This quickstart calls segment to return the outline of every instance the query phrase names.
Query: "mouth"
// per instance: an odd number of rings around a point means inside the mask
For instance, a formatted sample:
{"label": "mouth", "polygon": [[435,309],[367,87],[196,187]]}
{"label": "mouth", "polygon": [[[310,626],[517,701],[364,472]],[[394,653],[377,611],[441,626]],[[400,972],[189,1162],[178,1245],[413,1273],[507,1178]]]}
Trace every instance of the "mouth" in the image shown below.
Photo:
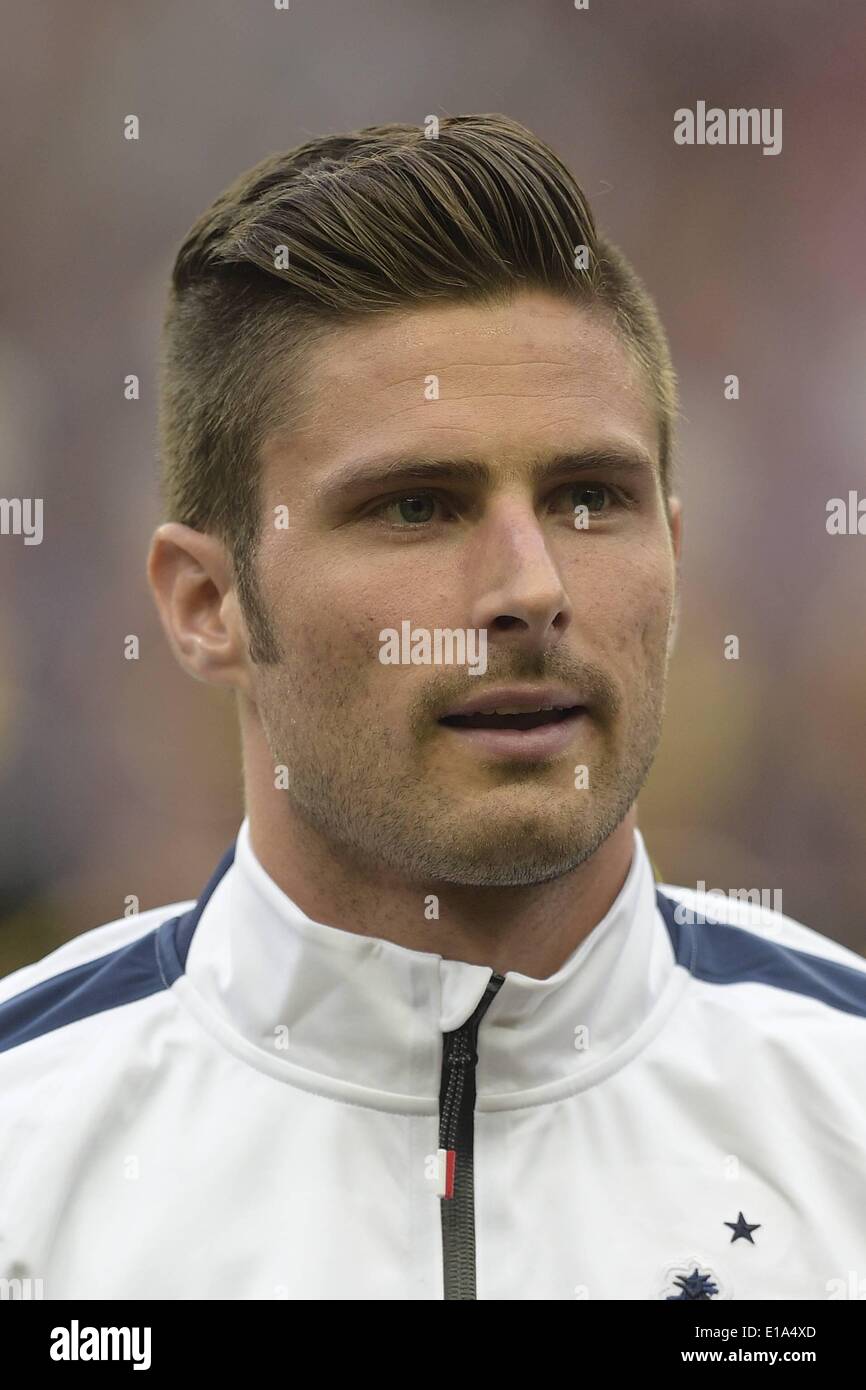
{"label": "mouth", "polygon": [[533,709],[509,710],[507,706],[494,710],[450,714],[438,719],[439,726],[448,730],[466,746],[491,755],[524,761],[548,760],[564,753],[587,714],[586,706],[576,704],[568,706],[552,706]]}
{"label": "mouth", "polygon": [[548,724],[559,723],[575,714],[582,707],[574,706],[571,707],[551,707],[528,711],[514,711],[500,710],[488,712],[477,712],[444,716],[439,722],[447,727],[468,729],[479,728],[524,730],[542,727]]}

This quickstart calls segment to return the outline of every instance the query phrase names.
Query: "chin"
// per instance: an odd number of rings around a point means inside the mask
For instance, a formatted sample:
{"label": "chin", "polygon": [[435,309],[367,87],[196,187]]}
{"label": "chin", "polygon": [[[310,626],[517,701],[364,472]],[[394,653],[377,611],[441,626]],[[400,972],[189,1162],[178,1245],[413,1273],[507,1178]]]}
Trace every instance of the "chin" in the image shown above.
{"label": "chin", "polygon": [[519,860],[503,860],[500,854],[485,858],[483,854],[471,862],[464,860],[443,864],[439,876],[442,880],[455,885],[471,887],[529,887],[552,881],[570,872],[582,862],[586,855],[576,855],[573,845],[566,854],[554,857],[525,856]]}
{"label": "chin", "polygon": [[600,842],[598,833],[594,827],[554,824],[540,816],[528,818],[524,815],[512,817],[485,817],[478,836],[459,834],[451,844],[459,843],[460,851],[457,855],[443,846],[443,861],[450,861],[450,871],[445,874],[451,881],[465,884],[515,886],[546,882],[570,872],[594,852]]}

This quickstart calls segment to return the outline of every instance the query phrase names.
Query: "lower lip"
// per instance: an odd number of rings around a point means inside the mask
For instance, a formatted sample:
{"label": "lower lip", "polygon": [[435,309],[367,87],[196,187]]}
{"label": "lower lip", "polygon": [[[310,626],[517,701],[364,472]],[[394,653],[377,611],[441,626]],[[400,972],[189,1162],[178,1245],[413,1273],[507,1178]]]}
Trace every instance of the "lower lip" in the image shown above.
{"label": "lower lip", "polygon": [[479,752],[515,761],[541,761],[556,757],[564,753],[573,738],[577,728],[586,718],[586,709],[581,709],[566,718],[556,722],[527,729],[462,728],[448,725],[439,726]]}

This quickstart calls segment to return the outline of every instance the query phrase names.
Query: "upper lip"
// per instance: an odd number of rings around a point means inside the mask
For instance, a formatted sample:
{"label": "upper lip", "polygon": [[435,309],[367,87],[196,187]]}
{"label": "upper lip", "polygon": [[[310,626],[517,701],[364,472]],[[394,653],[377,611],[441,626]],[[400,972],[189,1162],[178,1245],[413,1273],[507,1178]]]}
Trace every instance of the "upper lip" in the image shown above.
{"label": "upper lip", "polygon": [[573,689],[555,686],[522,686],[496,688],[469,697],[443,712],[440,719],[456,715],[489,714],[498,710],[517,713],[527,713],[546,708],[569,708],[582,705],[580,694]]}

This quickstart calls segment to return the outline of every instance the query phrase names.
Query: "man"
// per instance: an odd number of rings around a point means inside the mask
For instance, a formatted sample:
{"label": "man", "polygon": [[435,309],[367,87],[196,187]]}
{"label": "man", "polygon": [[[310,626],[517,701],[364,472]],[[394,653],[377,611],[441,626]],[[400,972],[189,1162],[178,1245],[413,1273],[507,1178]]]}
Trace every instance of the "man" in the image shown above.
{"label": "man", "polygon": [[499,116],[462,116],[423,131],[397,124],[316,141],[264,161],[225,192],[191,230],[177,258],[165,330],[161,418],[166,514],[150,549],[148,574],[171,650],[189,675],[236,692],[247,815],[202,895],[94,929],[4,982],[0,1012],[0,1274],[42,1280],[46,1298],[583,1299],[825,1298],[866,1263],[862,1181],[866,962],[782,915],[656,882],[636,821],[636,800],[657,750],[676,614],[682,512],[670,479],[676,392],[668,348],[652,302],[620,252],[599,235],[583,193],[553,153],[522,126]]}

